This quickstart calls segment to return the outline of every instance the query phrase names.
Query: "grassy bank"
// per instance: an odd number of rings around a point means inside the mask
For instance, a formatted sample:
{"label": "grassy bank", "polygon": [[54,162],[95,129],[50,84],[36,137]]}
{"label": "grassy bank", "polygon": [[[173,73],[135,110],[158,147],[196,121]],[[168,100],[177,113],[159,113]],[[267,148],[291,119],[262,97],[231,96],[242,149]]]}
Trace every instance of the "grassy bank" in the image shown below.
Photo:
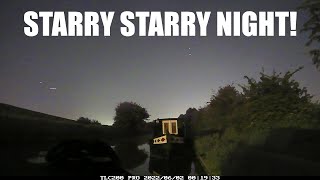
{"label": "grassy bank", "polygon": [[[202,160],[208,174],[213,175],[319,175],[320,161],[320,129],[296,129],[286,128],[284,129],[276,129],[266,133],[258,134],[261,138],[249,140],[251,137],[239,134],[235,137],[224,135],[220,139],[218,134],[214,134],[196,138],[195,141],[196,153]],[[255,137],[258,135],[251,135]]]}

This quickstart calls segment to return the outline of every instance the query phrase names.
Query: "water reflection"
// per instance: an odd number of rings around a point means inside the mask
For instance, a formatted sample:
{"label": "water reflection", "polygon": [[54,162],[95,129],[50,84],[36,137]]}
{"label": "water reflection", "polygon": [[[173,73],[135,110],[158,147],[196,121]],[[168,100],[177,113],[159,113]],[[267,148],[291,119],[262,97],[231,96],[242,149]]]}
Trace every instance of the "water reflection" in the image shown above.
{"label": "water reflection", "polygon": [[192,159],[193,158],[188,157],[184,158],[178,157],[180,158],[172,158],[166,159],[168,158],[151,157],[150,159],[149,166],[149,172],[154,175],[188,175],[191,173]]}
{"label": "water reflection", "polygon": [[171,147],[170,153],[168,155],[167,151],[163,150],[162,146],[157,146],[151,145],[151,146],[147,143],[140,145],[133,143],[125,143],[123,144],[119,144],[114,147],[115,151],[118,155],[124,168],[134,175],[191,175],[200,174],[196,172],[198,168],[196,166],[192,148],[188,148],[184,146]]}
{"label": "water reflection", "polygon": [[122,167],[129,170],[137,167],[145,163],[146,159],[148,158],[148,154],[145,150],[141,149],[138,148],[138,144],[136,144],[132,142],[128,142],[128,143],[116,145],[114,149],[118,156],[120,157],[121,161]]}
{"label": "water reflection", "polygon": [[193,161],[193,152],[192,147],[185,144],[164,144],[162,145],[151,145],[151,152],[150,156],[149,169],[150,173],[151,173],[155,175],[189,175],[191,172],[191,168]]}
{"label": "water reflection", "polygon": [[[201,166],[196,162],[194,154],[192,148],[190,148],[183,146],[170,147],[170,151],[164,149],[169,146],[157,145],[158,146],[152,145],[150,147],[149,143],[142,144],[140,145],[134,142],[127,142],[112,146],[112,148],[120,159],[120,166],[130,173],[134,175],[200,175],[198,174],[204,175]],[[73,164],[71,169],[76,169],[71,171],[63,166],[60,168],[62,171],[57,171],[56,167],[52,168],[48,168],[48,163],[46,160],[47,151],[41,151],[38,155],[27,159],[30,164],[37,165],[36,171],[43,174],[68,174],[72,173],[79,174],[79,168],[74,168]],[[104,173],[108,172],[118,174],[114,170],[110,171],[106,171],[105,167],[112,167],[108,165],[106,166],[101,166]],[[98,171],[97,166],[92,166],[90,172],[95,173]],[[81,170],[81,173],[85,173],[90,171]],[[83,167],[89,168],[88,163]],[[97,149],[103,149],[102,147]],[[91,171],[93,167],[94,171]],[[82,164],[76,163],[80,165]]]}

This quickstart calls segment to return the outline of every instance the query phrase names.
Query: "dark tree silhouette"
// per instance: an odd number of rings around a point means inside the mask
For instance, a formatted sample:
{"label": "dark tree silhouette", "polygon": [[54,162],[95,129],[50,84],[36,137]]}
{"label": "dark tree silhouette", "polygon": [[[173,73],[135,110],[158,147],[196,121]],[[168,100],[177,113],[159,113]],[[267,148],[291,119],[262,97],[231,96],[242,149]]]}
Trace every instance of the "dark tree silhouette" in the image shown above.
{"label": "dark tree silhouette", "polygon": [[96,120],[92,120],[88,118],[82,117],[81,117],[76,121],[79,123],[86,124],[90,124],[101,125],[101,123],[100,122]]}
{"label": "dark tree silhouette", "polygon": [[[309,40],[306,45],[309,46],[314,43],[320,43],[320,0],[305,0],[301,6],[300,5],[299,9],[305,11],[309,14],[309,18],[307,22],[304,23],[303,27],[302,32],[310,32],[309,39]],[[316,48],[314,48],[309,52],[312,57],[313,62],[319,70],[320,68],[320,50],[319,46]]]}
{"label": "dark tree silhouette", "polygon": [[199,113],[197,109],[195,108],[189,108],[186,112],[185,114],[181,114],[179,117],[179,119],[184,119],[184,120],[186,124],[191,126],[196,123],[196,122],[198,118]]}
{"label": "dark tree silhouette", "polygon": [[122,102],[115,108],[116,114],[114,118],[114,122],[113,126],[117,128],[121,128],[123,130],[131,132],[136,132],[140,130],[145,125],[145,121],[150,116],[145,108],[141,107],[139,104],[132,102]]}

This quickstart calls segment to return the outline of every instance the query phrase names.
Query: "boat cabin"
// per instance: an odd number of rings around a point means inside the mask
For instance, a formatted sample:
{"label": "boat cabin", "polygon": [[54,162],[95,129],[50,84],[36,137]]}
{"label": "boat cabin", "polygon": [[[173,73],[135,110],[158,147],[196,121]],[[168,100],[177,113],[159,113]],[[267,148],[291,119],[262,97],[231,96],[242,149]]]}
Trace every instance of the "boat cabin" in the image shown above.
{"label": "boat cabin", "polygon": [[185,132],[184,123],[182,119],[174,118],[167,118],[165,119],[158,119],[154,121],[154,135],[153,144],[157,144],[176,143],[183,143],[184,139]]}

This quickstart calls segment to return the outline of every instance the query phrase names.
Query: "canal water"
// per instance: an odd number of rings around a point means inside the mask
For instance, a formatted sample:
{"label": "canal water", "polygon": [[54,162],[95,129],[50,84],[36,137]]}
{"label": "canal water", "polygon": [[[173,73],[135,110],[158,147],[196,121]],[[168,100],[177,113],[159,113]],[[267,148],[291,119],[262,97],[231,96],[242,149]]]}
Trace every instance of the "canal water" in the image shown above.
{"label": "canal water", "polygon": [[[195,157],[193,151],[191,147],[181,146],[184,148],[172,148],[170,155],[165,153],[169,151],[163,151],[162,147],[166,145],[152,145],[151,149],[148,142],[150,138],[142,138],[142,140],[138,138],[133,138],[120,142],[116,143],[111,146],[119,158],[121,163],[121,167],[130,173],[134,175],[141,175],[139,176],[148,175],[205,175],[203,169],[200,164]],[[36,165],[35,170],[36,173],[40,172],[46,175],[46,171],[50,172],[51,171],[46,169],[46,163],[45,157],[48,151],[38,151],[37,156],[33,156],[27,159],[27,162],[31,164]],[[160,149],[156,148],[160,147]]]}
{"label": "canal water", "polygon": [[[150,146],[147,142],[141,145],[136,145],[132,143],[125,143],[113,146],[113,148],[118,155],[121,161],[123,167],[133,175],[171,175],[170,172],[174,175],[196,175],[203,174],[202,168],[196,159],[192,156],[180,158],[176,158],[166,159],[166,157],[161,157],[159,156],[154,158],[150,151]],[[160,172],[170,173],[168,174],[161,174]]]}

